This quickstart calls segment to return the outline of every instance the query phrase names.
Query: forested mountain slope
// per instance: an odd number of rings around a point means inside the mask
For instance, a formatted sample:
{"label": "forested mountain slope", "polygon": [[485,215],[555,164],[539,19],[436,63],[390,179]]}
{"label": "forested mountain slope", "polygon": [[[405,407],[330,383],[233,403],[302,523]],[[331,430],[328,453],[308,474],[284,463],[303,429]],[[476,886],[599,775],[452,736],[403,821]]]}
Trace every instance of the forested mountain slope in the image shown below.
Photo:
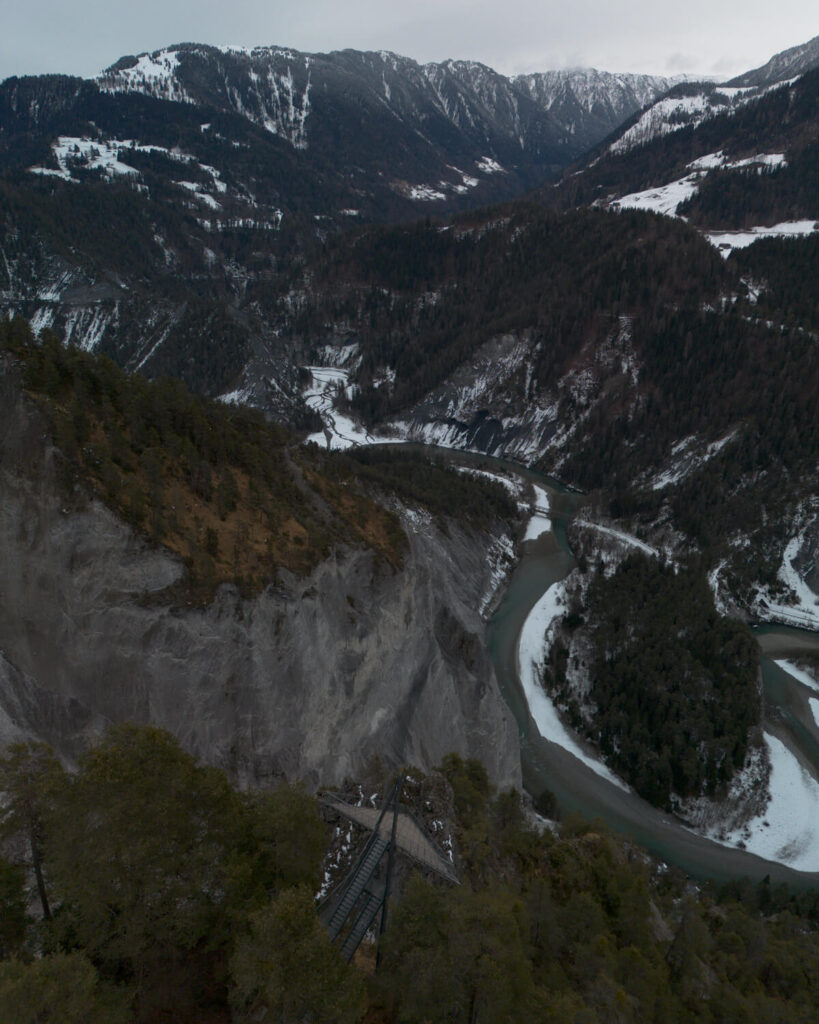
{"label": "forested mountain slope", "polygon": [[[726,90],[736,101],[732,107],[718,87],[710,87],[708,118],[692,117],[690,123],[675,116],[651,132],[638,133],[641,120],[626,126],[569,173],[557,188],[541,193],[545,202],[564,206],[594,204],[636,207],[684,217],[705,231],[742,230],[796,221],[816,222],[819,218],[819,184],[817,177],[819,134],[819,70],[812,70],[792,81],[769,87],[759,95],[738,90]],[[646,124],[677,96],[680,103],[693,103],[689,86],[679,86],[664,100],[641,116]]]}
{"label": "forested mountain slope", "polygon": [[344,52],[314,56],[271,46],[245,51],[188,44],[120,61],[94,81],[56,76],[12,78],[0,85],[0,308],[56,330],[68,342],[103,351],[124,367],[153,376],[169,373],[209,396],[233,392],[243,383],[245,397],[290,424],[307,424],[293,364],[301,358],[267,328],[268,310],[246,295],[253,284],[273,280],[299,257],[302,249],[361,220],[406,221],[431,211],[442,214],[518,195],[553,174],[670,82],[643,76],[560,73],[518,84],[477,63],[457,62],[423,66],[389,53]]}
{"label": "forested mountain slope", "polygon": [[775,55],[764,65],[735,77],[725,84],[734,87],[744,87],[765,85],[800,75],[819,66],[819,35],[807,42],[790,48]]}
{"label": "forested mountain slope", "polygon": [[778,272],[762,246],[742,251],[727,262],[688,225],[647,213],[583,210],[559,216],[528,205],[463,218],[450,225],[363,231],[351,246],[327,247],[310,270],[311,290],[297,280],[293,291],[309,297],[294,315],[292,300],[281,300],[282,329],[316,352],[329,344],[358,346],[346,351],[360,390],[351,405],[371,423],[391,424],[408,435],[522,457],[584,489],[600,489],[613,498],[617,514],[643,515],[652,523],[664,517],[695,546],[721,548],[730,537],[762,533],[753,558],[743,545],[730,558],[757,579],[773,580],[797,510],[816,490],[817,423],[812,404],[819,385],[815,334],[814,239],[790,243],[792,273]]}
{"label": "forested mountain slope", "polygon": [[[729,91],[699,123],[608,143],[557,188],[476,210],[465,207],[518,191],[552,160],[546,79],[529,81],[527,100],[483,66],[452,62],[423,68],[387,54],[340,53],[317,59],[274,49],[245,52],[185,46],[121,61],[95,83],[63,78],[8,81],[1,88],[2,302],[42,328],[148,376],[171,374],[197,390],[259,407],[291,427],[317,430],[317,417],[301,401],[313,365],[331,365],[339,375],[336,401],[367,425],[399,436],[516,457],[594,494],[598,515],[620,520],[672,558],[697,558],[722,608],[756,617],[785,616],[798,597],[810,622],[817,547],[817,238],[769,239],[726,255],[702,234],[808,216],[816,208],[817,70],[767,91]],[[282,529],[269,467],[237,455],[225,468],[183,445],[169,464],[152,439],[128,453],[118,437],[143,405],[106,393],[104,405],[56,417],[98,495],[212,579],[238,581],[263,605],[273,570],[324,574],[338,538],[355,542],[356,488],[380,482],[401,502],[401,469],[339,463],[307,504],[336,501],[337,519],[301,521],[272,546],[234,514],[238,498]],[[386,514],[373,510],[356,562],[381,557],[397,571],[403,550]],[[169,513],[163,466],[190,488],[198,522],[193,532]],[[288,494],[295,479],[328,472],[320,456],[286,456],[273,444]],[[448,543],[432,531],[416,553],[421,575]],[[413,613],[437,639],[448,632],[435,607],[422,602]],[[47,391],[62,364],[51,339],[38,386]],[[589,112],[613,83],[590,81],[582,103],[575,75],[574,97]],[[437,668],[460,658],[435,646],[411,654]],[[208,429],[233,437],[232,413],[222,410]],[[355,657],[363,657],[382,620],[364,629]],[[364,115],[384,131],[379,141],[358,132]],[[439,220],[408,221],[418,208],[449,213]],[[169,409],[188,408],[175,389],[162,385]],[[165,443],[156,399],[145,413]],[[670,98],[695,112],[690,85]],[[333,630],[345,627],[342,603],[330,615]],[[206,491],[217,504],[217,515],[198,509]],[[330,677],[347,672],[334,663],[320,668]],[[258,471],[268,491],[250,493]],[[487,566],[468,585],[483,588]],[[434,166],[438,185],[421,176]],[[459,590],[450,603],[470,604]]]}
{"label": "forested mountain slope", "polygon": [[[427,774],[412,766],[401,791],[402,804],[448,846],[462,884],[445,886],[396,856],[386,932],[375,943],[367,940],[353,964],[345,964],[316,912],[315,888],[336,882],[366,839],[298,788],[281,785],[264,793],[238,791],[222,773],[194,761],[163,731],[130,726],[111,729],[97,747],[84,751],[77,773],[68,775],[44,748],[20,746],[0,761],[0,781],[11,797],[3,807],[4,832],[21,841],[13,863],[0,856],[0,1012],[8,1021],[58,1020],[63,1024],[146,1024],[164,1018],[183,1024],[254,1021],[264,1016],[352,1023],[417,1024],[439,1018],[458,1024],[512,1020],[525,1024],[626,1020],[635,1024],[744,1021],[748,1024],[813,1024],[819,1003],[816,893],[771,885],[697,886],[629,844],[575,818],[553,829],[526,812],[516,792],[494,790],[481,763],[451,754]],[[46,920],[35,921],[25,898],[26,839],[37,831]],[[375,767],[350,791],[380,802],[393,781]],[[345,849],[328,841],[343,832]]]}
{"label": "forested mountain slope", "polygon": [[[463,61],[423,66],[389,53],[303,54],[271,46],[244,51],[187,44],[122,60],[92,82],[52,75],[0,83],[0,305],[88,349],[100,349],[126,368],[154,376],[169,372],[207,395],[238,394],[285,422],[308,426],[295,367],[306,354],[269,327],[272,305],[309,251],[364,220],[405,221],[429,212],[441,215],[517,195],[580,155],[620,119],[673,83],[644,76],[614,76],[591,71],[553,72],[507,80],[484,66]],[[697,129],[681,129],[619,157],[612,151],[540,198],[565,207],[668,183],[681,175],[696,181],[674,197],[673,208],[688,197],[687,217],[705,228],[717,229],[810,215],[815,205],[815,78],[808,77],[750,104],[752,92],[732,90],[737,110]],[[688,166],[707,157],[698,171]]]}

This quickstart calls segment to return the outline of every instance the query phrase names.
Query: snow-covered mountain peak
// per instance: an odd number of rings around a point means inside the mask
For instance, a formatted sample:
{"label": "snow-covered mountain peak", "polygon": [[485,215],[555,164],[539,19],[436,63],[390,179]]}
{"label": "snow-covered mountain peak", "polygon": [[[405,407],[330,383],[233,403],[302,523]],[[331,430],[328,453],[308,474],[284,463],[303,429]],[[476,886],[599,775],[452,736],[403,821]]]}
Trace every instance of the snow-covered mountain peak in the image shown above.
{"label": "snow-covered mountain peak", "polygon": [[306,122],[310,111],[310,73],[308,56],[288,49],[271,46],[249,48],[229,46],[217,47],[192,44],[180,44],[160,50],[122,59],[97,78],[101,90],[112,93],[136,92],[167,100],[174,100],[232,110],[269,131],[286,139],[297,149],[307,148]]}
{"label": "snow-covered mountain peak", "polygon": [[665,93],[674,85],[676,80],[659,76],[607,72],[591,68],[573,68],[520,75],[513,79],[516,88],[553,116],[568,134],[590,147],[594,145],[593,138],[600,140],[613,131],[624,121]]}
{"label": "snow-covered mountain peak", "polygon": [[107,92],[137,92],[163,99],[187,102],[194,102],[185,91],[178,79],[179,55],[177,48],[172,47],[122,59],[98,76],[97,82],[101,90]]}

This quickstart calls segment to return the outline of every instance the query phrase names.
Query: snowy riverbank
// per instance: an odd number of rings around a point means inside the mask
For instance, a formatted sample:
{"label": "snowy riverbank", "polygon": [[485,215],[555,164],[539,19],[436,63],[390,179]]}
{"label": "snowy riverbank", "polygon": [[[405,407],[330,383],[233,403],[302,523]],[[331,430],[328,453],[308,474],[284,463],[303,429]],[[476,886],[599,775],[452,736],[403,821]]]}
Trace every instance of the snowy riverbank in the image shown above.
{"label": "snowy riverbank", "polygon": [[518,650],[518,673],[530,712],[541,735],[546,739],[559,745],[581,761],[603,778],[624,790],[629,788],[602,763],[586,752],[576,737],[571,734],[561,720],[554,704],[543,689],[540,682],[541,669],[551,645],[549,629],[555,619],[565,611],[565,587],[562,581],[549,587],[532,609],[521,631]]}
{"label": "snowy riverbank", "polygon": [[780,739],[766,731],[764,738],[771,765],[771,773],[769,785],[770,800],[764,813],[754,818],[741,828],[720,839],[715,834],[709,837],[727,846],[738,846],[767,860],[778,862],[799,871],[819,872],[819,783]]}

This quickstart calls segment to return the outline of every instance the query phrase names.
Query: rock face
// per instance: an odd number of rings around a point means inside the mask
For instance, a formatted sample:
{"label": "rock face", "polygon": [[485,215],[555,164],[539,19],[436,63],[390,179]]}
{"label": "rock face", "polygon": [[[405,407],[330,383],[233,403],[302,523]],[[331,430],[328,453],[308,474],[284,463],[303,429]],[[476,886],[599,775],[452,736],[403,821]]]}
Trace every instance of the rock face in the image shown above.
{"label": "rock face", "polygon": [[379,564],[371,550],[340,550],[305,579],[284,576],[255,599],[245,601],[231,586],[222,587],[209,607],[178,609],[165,604],[156,596],[183,574],[182,565],[166,552],[148,546],[96,500],[81,499],[68,508],[58,481],[59,458],[44,438],[43,424],[8,374],[0,382],[0,743],[23,737],[43,738],[70,760],[106,723],[126,719],[157,724],[172,731],[191,753],[229,770],[242,784],[263,785],[279,777],[329,784],[354,774],[376,753],[388,763],[413,763],[427,770],[451,750],[482,759],[497,785],[521,785],[517,732],[496,685],[477,609],[491,581],[485,553],[492,537],[468,535],[451,525],[448,535],[418,514],[408,516],[410,549],[401,572]]}
{"label": "rock face", "polygon": [[819,35],[806,42],[777,53],[764,65],[734,78],[727,84],[734,87],[765,86],[801,75],[819,65]]}

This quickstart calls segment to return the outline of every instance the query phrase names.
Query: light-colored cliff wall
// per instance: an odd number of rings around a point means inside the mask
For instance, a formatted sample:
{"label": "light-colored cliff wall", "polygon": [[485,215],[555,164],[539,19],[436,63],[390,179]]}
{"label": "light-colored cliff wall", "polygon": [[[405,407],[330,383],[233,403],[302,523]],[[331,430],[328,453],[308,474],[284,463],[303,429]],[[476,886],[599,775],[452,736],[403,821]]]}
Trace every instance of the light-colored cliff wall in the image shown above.
{"label": "light-colored cliff wall", "polygon": [[182,565],[163,550],[151,548],[95,499],[67,502],[58,482],[58,458],[48,444],[41,418],[20,393],[12,374],[0,375],[0,743],[23,736],[43,738],[70,759],[107,722],[128,719],[157,724],[171,730],[192,753],[228,769],[244,783],[261,786],[282,775],[312,784],[340,782],[378,753],[388,762],[431,767],[452,749],[482,759],[495,783],[521,785],[516,728],[497,689],[477,608],[491,580],[485,552],[491,537],[470,535],[451,525],[447,534],[421,516],[408,516],[410,549],[400,573],[378,563],[370,550],[340,550],[304,579],[285,576],[255,599],[244,601],[233,587],[222,587],[210,607],[181,609],[144,598],[161,591],[181,576]]}

